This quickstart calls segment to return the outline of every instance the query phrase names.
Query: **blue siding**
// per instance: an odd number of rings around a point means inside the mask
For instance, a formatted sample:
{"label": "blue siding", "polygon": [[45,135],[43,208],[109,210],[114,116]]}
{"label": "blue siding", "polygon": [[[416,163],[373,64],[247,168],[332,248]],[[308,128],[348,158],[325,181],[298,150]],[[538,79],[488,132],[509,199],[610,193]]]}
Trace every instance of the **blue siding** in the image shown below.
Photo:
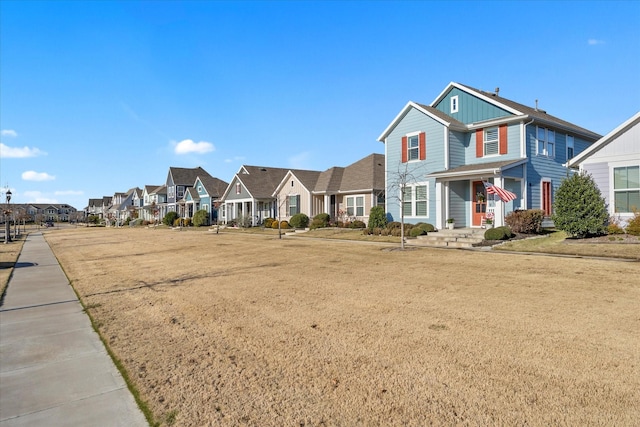
{"label": "blue siding", "polygon": [[[528,194],[527,201],[527,209],[541,209],[541,183],[542,179],[550,179],[552,188],[552,201],[554,198],[561,181],[567,176],[568,170],[561,165],[566,157],[564,146],[565,137],[556,132],[556,157],[548,157],[537,154],[536,128],[535,123],[526,127],[527,150],[527,154],[530,160],[527,169]],[[562,136],[562,149],[558,150],[558,142],[559,136]]]}
{"label": "blue siding", "polygon": [[470,182],[466,180],[464,181],[454,181],[449,183],[450,194],[449,209],[449,216],[455,219],[456,227],[467,227],[471,222],[471,213],[470,202],[467,202],[470,194]]}
{"label": "blue siding", "polygon": [[[398,200],[399,192],[389,187],[397,180],[398,171],[407,167],[407,172],[415,177],[416,182],[427,183],[428,187],[428,217],[407,219],[407,222],[428,222],[435,224],[436,213],[435,192],[435,181],[424,178],[428,173],[444,170],[444,137],[445,127],[437,121],[417,110],[412,108],[391,132],[386,139],[386,152],[387,170],[386,174],[387,196],[387,212],[394,220],[399,221],[400,215],[400,205]],[[426,160],[409,162],[405,164],[402,163],[401,141],[403,136],[413,132],[426,132]]]}
{"label": "blue siding", "polygon": [[450,163],[449,167],[454,168],[465,164],[465,153],[469,142],[468,138],[465,138],[465,134],[460,132],[450,131],[449,134],[449,157]]}
{"label": "blue siding", "polygon": [[[505,110],[497,107],[479,98],[453,87],[439,103],[435,105],[435,108],[463,123],[468,124],[496,118],[509,116],[513,114]],[[454,96],[458,96],[458,113],[451,113],[450,106],[450,99]]]}
{"label": "blue siding", "polygon": [[476,137],[475,132],[470,132],[465,135],[465,143],[466,147],[464,164],[477,164],[515,159],[516,160],[521,158],[520,153],[520,124],[518,123],[508,125],[507,132],[507,137],[508,141],[507,146],[507,154],[490,156],[476,157]]}

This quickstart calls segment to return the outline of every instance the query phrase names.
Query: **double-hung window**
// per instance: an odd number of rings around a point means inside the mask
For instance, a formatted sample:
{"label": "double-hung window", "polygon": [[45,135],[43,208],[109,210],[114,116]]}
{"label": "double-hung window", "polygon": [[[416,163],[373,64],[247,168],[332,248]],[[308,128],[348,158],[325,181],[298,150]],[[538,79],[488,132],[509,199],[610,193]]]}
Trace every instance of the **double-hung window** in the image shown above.
{"label": "double-hung window", "polygon": [[499,154],[499,132],[498,127],[492,127],[484,130],[484,155],[486,156],[491,155],[495,155]]}
{"label": "double-hung window", "polygon": [[407,141],[408,145],[407,147],[408,153],[408,160],[410,161],[419,159],[419,138],[418,134],[413,136],[409,136]]}
{"label": "double-hung window", "polygon": [[574,157],[574,137],[570,135],[567,135],[566,138],[567,157],[567,161]]}
{"label": "double-hung window", "polygon": [[428,217],[428,192],[426,184],[417,184],[415,185],[405,187],[402,204],[403,213],[405,217]]}
{"label": "double-hung window", "polygon": [[541,127],[537,127],[537,132],[536,136],[537,142],[537,154],[550,157],[555,157],[555,131]]}
{"label": "double-hung window", "polygon": [[347,206],[347,214],[350,216],[355,216],[360,217],[364,216],[364,196],[351,196],[346,198]]}
{"label": "double-hung window", "polygon": [[614,195],[615,211],[618,213],[629,213],[636,209],[640,209],[640,166],[628,166],[622,167],[614,168]]}
{"label": "double-hung window", "polygon": [[294,195],[292,196],[288,196],[288,204],[289,216],[292,216],[296,214],[300,213],[300,196],[298,195]]}

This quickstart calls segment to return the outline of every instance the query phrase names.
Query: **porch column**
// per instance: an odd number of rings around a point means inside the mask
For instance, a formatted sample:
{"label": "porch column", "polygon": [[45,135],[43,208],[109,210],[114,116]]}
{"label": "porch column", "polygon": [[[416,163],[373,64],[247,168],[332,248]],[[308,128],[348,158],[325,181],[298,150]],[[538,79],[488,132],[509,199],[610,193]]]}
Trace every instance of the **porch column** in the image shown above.
{"label": "porch column", "polygon": [[256,208],[255,199],[252,199],[251,204],[251,222],[252,226],[256,226],[257,225],[256,222],[257,222],[256,215],[257,217]]}
{"label": "porch column", "polygon": [[443,216],[443,212],[446,216],[448,213],[448,191],[446,191],[449,185],[443,185],[443,183],[436,181],[435,186],[435,201],[436,205],[435,212],[436,210],[435,227],[438,229],[444,229],[445,225]]}
{"label": "porch column", "polygon": [[[495,203],[494,212],[495,213],[494,222],[495,226],[501,226],[505,225],[504,220],[504,202],[498,198]],[[499,187],[504,188],[504,180],[502,176],[498,177],[494,177],[494,185]]]}

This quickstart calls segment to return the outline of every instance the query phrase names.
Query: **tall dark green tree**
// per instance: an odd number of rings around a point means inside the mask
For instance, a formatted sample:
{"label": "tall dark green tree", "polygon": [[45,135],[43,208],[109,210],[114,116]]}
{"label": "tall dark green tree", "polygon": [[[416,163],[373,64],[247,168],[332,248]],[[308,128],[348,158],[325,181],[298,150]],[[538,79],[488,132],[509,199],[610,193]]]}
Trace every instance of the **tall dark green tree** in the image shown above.
{"label": "tall dark green tree", "polygon": [[608,221],[608,215],[606,203],[591,175],[582,172],[574,174],[563,180],[555,195],[554,209],[555,213],[552,217],[556,228],[565,232],[571,237],[583,238],[589,236],[605,234]]}
{"label": "tall dark green tree", "polygon": [[386,227],[388,221],[385,213],[384,206],[378,205],[371,208],[369,216],[368,227],[371,231],[375,228],[382,228]]}

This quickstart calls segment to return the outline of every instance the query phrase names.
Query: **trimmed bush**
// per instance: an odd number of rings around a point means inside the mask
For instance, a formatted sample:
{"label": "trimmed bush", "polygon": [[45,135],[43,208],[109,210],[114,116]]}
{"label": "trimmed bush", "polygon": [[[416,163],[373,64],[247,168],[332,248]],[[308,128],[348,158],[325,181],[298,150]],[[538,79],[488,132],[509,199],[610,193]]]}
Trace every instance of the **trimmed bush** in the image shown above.
{"label": "trimmed bush", "polygon": [[310,228],[311,229],[324,228],[328,225],[323,220],[319,219],[314,219],[311,221]]}
{"label": "trimmed bush", "polygon": [[177,212],[173,211],[170,211],[164,216],[162,221],[165,225],[169,226],[173,226],[178,216]]}
{"label": "trimmed bush", "polygon": [[289,223],[293,228],[304,228],[308,226],[309,222],[309,218],[306,214],[302,213],[299,213],[294,215],[290,218]]}
{"label": "trimmed bush", "polygon": [[353,229],[362,228],[366,228],[366,224],[362,221],[358,220],[353,220],[348,226],[348,227]]}
{"label": "trimmed bush", "polygon": [[436,231],[435,230],[435,228],[432,224],[420,222],[414,225],[416,226],[413,227],[417,227],[425,231],[425,233],[432,232]]}
{"label": "trimmed bush", "polygon": [[634,216],[629,221],[626,228],[626,232],[631,235],[638,236],[640,236],[640,211],[636,210],[634,210]]}
{"label": "trimmed bush", "polygon": [[616,234],[624,234],[626,230],[622,227],[618,218],[614,216],[613,216],[609,218],[609,220],[608,224],[606,228],[607,234],[611,235]]}
{"label": "trimmed bush", "polygon": [[202,209],[197,211],[194,215],[193,220],[193,225],[196,227],[200,227],[204,225],[207,225],[208,219],[208,213],[206,210]]}
{"label": "trimmed bush", "polygon": [[516,210],[506,215],[505,219],[505,223],[510,227],[513,232],[528,234],[538,234],[542,232],[542,224],[544,217],[544,211],[532,209],[534,210]]}
{"label": "trimmed bush", "polygon": [[264,220],[263,224],[265,228],[272,228],[272,225],[275,220],[274,219],[274,218],[269,217]]}
{"label": "trimmed bush", "polygon": [[184,218],[183,221],[183,226],[187,227],[191,225],[191,218]]}
{"label": "trimmed bush", "polygon": [[174,218],[173,225],[175,227],[179,227],[181,224],[181,220],[180,218],[176,218],[175,220]]}
{"label": "trimmed bush", "polygon": [[428,233],[423,228],[419,227],[415,227],[411,229],[409,235],[412,237],[416,237],[421,235],[425,235]]}
{"label": "trimmed bush", "polygon": [[506,240],[510,238],[512,234],[511,230],[507,227],[497,227],[495,228],[487,229],[484,234],[484,240]]}
{"label": "trimmed bush", "polygon": [[563,180],[555,195],[554,214],[552,218],[557,229],[564,231],[570,236],[580,238],[604,234],[609,216],[604,198],[590,174],[582,172],[574,174]]}
{"label": "trimmed bush", "polygon": [[396,221],[392,221],[387,224],[387,228],[390,230],[399,229],[401,228],[401,223]]}
{"label": "trimmed bush", "polygon": [[371,231],[375,228],[384,228],[387,224],[387,217],[385,212],[384,207],[379,205],[380,206],[375,206],[371,208],[369,216],[368,227]]}
{"label": "trimmed bush", "polygon": [[[290,225],[288,221],[284,220],[280,222],[280,228],[283,229],[289,229],[290,227]],[[276,222],[277,224],[277,221]]]}

